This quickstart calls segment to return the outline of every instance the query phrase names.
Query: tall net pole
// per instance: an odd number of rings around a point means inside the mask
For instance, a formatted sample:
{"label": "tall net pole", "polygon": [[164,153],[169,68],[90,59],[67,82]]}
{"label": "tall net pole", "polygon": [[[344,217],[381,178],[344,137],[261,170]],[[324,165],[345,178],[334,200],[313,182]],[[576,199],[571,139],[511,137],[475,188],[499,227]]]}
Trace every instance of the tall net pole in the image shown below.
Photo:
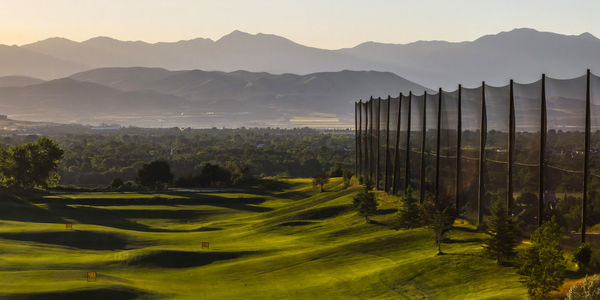
{"label": "tall net pole", "polygon": [[441,140],[440,142],[441,136],[441,121],[442,115],[441,117],[442,105],[442,90],[443,89],[439,88],[438,95],[438,102],[437,121],[436,144],[436,152],[435,185],[435,198],[434,200],[437,204],[439,200],[440,174],[440,152]]}
{"label": "tall net pole", "polygon": [[541,226],[543,221],[544,215],[544,157],[546,142],[547,123],[546,106],[545,79],[545,73],[542,76],[541,104],[541,113],[540,120],[541,118],[540,139],[539,168],[539,179],[538,220],[538,226]]}
{"label": "tall net pole", "polygon": [[461,93],[462,87],[459,83],[458,89],[457,108],[457,147],[456,158],[457,162],[456,169],[456,179],[455,200],[456,214],[459,214],[460,205],[460,201],[461,179],[460,181],[461,173],[461,142],[462,128]]}
{"label": "tall net pole", "polygon": [[482,82],[481,97],[481,111],[480,134],[479,164],[478,169],[478,194],[477,205],[478,209],[477,213],[478,215],[477,219],[478,225],[482,223],[483,219],[483,207],[482,203],[484,196],[485,191],[484,182],[484,176],[485,154],[486,137],[487,127],[486,107],[485,96],[485,82]]}
{"label": "tall net pole", "polygon": [[424,91],[423,100],[422,123],[422,127],[421,150],[421,155],[420,160],[421,158],[420,173],[420,203],[423,203],[425,196],[425,157],[426,135],[426,117],[427,97],[427,93],[428,92]]}
{"label": "tall net pole", "polygon": [[590,137],[591,133],[591,121],[590,104],[591,100],[590,89],[590,71],[588,68],[586,75],[586,103],[585,136],[584,141],[585,145],[584,154],[584,163],[583,186],[582,204],[581,219],[581,243],[585,243],[586,233],[587,204],[588,192],[589,168]]}
{"label": "tall net pole", "polygon": [[510,83],[509,108],[509,124],[508,147],[508,153],[507,176],[507,195],[506,204],[507,210],[509,214],[513,211],[513,182],[512,178],[514,157],[515,130],[515,115],[514,98],[513,81],[511,78]]}
{"label": "tall net pole", "polygon": [[358,122],[358,111],[359,113],[358,107],[359,103],[355,102],[354,110],[355,116],[355,122],[354,126],[355,134],[355,169],[354,173],[358,175],[359,155],[359,144],[358,139],[359,141]]}
{"label": "tall net pole", "polygon": [[391,100],[391,96],[388,95],[387,104],[387,109],[386,130],[386,137],[385,166],[384,170],[385,174],[384,179],[384,188],[385,192],[389,192],[389,180],[388,175],[389,171],[388,171],[390,159],[389,154],[390,156],[389,149],[390,145],[389,144],[390,138],[389,140],[390,130],[390,112]]}
{"label": "tall net pole", "polygon": [[410,146],[411,124],[411,109],[412,95],[412,91],[410,91],[409,94],[407,106],[407,128],[406,149],[405,172],[405,184],[404,188],[405,192],[406,193],[410,184]]}
{"label": "tall net pole", "polygon": [[398,179],[399,161],[400,163],[399,154],[400,150],[399,149],[400,134],[401,124],[401,114],[402,100],[403,96],[400,92],[399,99],[397,115],[397,120],[398,118],[397,124],[395,144],[394,151],[394,168],[393,173],[392,194],[397,194]]}

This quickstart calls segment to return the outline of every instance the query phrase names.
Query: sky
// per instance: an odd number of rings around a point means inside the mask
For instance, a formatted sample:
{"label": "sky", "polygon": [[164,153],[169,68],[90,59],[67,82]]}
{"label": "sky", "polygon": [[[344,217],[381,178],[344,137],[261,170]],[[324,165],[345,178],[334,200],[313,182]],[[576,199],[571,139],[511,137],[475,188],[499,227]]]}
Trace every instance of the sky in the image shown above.
{"label": "sky", "polygon": [[469,41],[484,35],[525,27],[565,34],[577,34],[588,32],[600,37],[600,1],[594,0],[502,0],[423,0],[419,1],[385,0],[222,0],[216,1],[194,0],[0,0],[0,44],[21,45],[52,37],[64,37],[78,42],[97,36],[108,36],[122,40],[141,40],[149,42],[169,42],[201,37],[215,40],[235,29],[250,33],[269,33],[283,36],[305,45],[329,49],[351,47],[366,41],[389,43],[405,43],[421,40]]}

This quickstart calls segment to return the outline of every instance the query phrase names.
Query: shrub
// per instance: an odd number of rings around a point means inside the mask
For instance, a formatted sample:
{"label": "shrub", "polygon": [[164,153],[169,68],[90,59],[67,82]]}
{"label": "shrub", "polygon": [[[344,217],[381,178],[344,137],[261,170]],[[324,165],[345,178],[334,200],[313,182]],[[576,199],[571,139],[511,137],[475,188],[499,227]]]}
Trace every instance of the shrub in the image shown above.
{"label": "shrub", "polygon": [[529,293],[533,299],[550,299],[550,292],[559,288],[562,284],[566,267],[566,263],[562,253],[560,242],[560,228],[554,217],[549,221],[544,222],[531,236],[531,246],[524,252],[523,263],[519,271],[520,274],[526,277],[525,283]]}
{"label": "shrub", "polygon": [[577,264],[579,269],[581,270],[585,269],[589,266],[591,259],[592,250],[591,249],[591,245],[588,243],[583,243],[575,250],[573,261]]}
{"label": "shrub", "polygon": [[583,283],[576,284],[571,287],[567,294],[567,300],[575,300],[600,299],[600,276],[596,275],[590,279],[586,276]]}

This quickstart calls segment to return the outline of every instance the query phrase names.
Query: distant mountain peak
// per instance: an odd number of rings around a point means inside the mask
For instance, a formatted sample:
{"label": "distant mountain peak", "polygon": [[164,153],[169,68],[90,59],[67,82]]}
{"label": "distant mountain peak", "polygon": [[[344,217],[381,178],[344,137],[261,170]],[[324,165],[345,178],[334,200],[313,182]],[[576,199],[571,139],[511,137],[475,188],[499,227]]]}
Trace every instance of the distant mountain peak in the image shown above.
{"label": "distant mountain peak", "polygon": [[590,33],[589,32],[585,32],[581,34],[580,33],[579,37],[587,39],[596,40],[597,40],[597,37],[596,37]]}

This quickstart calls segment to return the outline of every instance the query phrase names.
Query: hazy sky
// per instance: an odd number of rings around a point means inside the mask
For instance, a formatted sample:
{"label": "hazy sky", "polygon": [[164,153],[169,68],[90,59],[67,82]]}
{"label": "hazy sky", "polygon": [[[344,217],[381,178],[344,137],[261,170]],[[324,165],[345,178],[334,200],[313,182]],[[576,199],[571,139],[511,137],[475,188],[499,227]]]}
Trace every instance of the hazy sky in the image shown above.
{"label": "hazy sky", "polygon": [[50,37],[59,36],[79,41],[102,35],[124,40],[171,41],[201,37],[216,39],[236,29],[251,33],[271,33],[284,36],[302,44],[330,49],[354,46],[367,40],[390,43],[404,43],[419,40],[444,40],[457,41],[472,40],[485,34],[509,30],[518,27],[530,27],[540,30],[568,34],[579,34],[586,31],[600,37],[600,1],[596,0],[504,0],[500,1],[484,0],[435,0],[427,1],[375,0],[218,0],[214,1],[194,0],[0,0],[0,44],[25,44]]}

